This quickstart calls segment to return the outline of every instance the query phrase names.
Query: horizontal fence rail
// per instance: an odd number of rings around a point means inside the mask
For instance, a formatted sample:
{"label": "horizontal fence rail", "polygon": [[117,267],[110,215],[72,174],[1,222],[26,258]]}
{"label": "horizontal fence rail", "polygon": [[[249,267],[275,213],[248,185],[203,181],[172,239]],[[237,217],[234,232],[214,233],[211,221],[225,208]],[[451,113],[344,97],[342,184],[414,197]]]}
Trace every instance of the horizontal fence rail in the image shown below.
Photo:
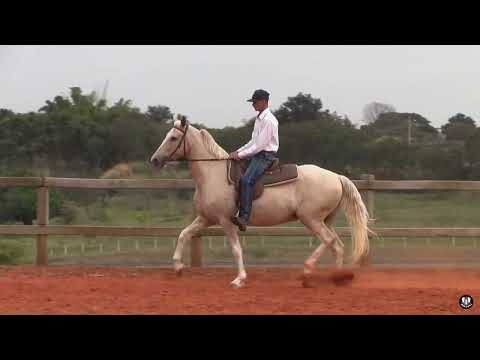
{"label": "horizontal fence rail", "polygon": [[[142,237],[155,236],[164,237],[178,236],[183,229],[178,227],[147,227],[125,226],[100,226],[78,225],[61,226],[57,225],[40,226],[38,225],[0,225],[0,234],[7,235],[69,235],[92,236],[137,236]],[[480,228],[373,228],[372,230],[379,236],[384,237],[480,237]],[[241,236],[313,236],[314,234],[304,227],[256,227],[250,226],[246,232],[242,232]],[[199,234],[202,236],[225,236],[224,230],[216,225],[204,230]],[[344,227],[336,227],[335,230],[339,236],[350,236],[350,228]]]}
{"label": "horizontal fence rail", "polygon": [[[183,229],[178,227],[132,226],[106,226],[72,225],[67,226],[49,225],[49,188],[92,189],[120,189],[143,190],[178,189],[195,189],[194,179],[92,179],[70,178],[40,177],[0,177],[0,187],[29,187],[37,189],[37,225],[0,225],[0,235],[31,235],[37,237],[37,265],[47,265],[48,261],[47,244],[48,236],[66,235],[95,236],[154,236],[177,237]],[[467,191],[480,191],[480,181],[409,180],[405,181],[375,180],[374,175],[362,175],[361,180],[352,180],[357,188],[362,194],[371,218],[370,227],[380,237],[480,237],[480,228],[376,228],[374,216],[374,197],[375,191],[405,191],[428,190]],[[255,227],[251,226],[241,236],[314,236],[309,230],[303,227]],[[191,258],[193,266],[201,266],[201,238],[192,238],[191,247]],[[202,231],[201,236],[225,236],[222,228],[215,226]],[[346,227],[340,227],[335,229],[340,236],[350,236],[350,229]]]}
{"label": "horizontal fence rail", "polygon": [[[137,190],[148,189],[195,189],[195,184],[192,179],[88,179],[74,178],[30,177],[23,178],[13,177],[0,177],[0,187],[26,187],[71,188],[94,189],[133,189]],[[375,190],[379,191],[384,190],[397,190],[401,191],[410,190],[441,190],[464,191],[480,191],[480,181],[455,181],[433,180],[403,180],[399,181],[387,180],[352,180],[358,190]]]}

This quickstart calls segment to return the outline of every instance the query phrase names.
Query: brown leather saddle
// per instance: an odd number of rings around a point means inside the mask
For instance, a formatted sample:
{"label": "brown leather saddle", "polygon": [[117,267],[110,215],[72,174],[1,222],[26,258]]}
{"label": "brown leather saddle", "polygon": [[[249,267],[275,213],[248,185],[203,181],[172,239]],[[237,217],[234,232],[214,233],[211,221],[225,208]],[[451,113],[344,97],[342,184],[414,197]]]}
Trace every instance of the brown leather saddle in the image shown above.
{"label": "brown leather saddle", "polygon": [[[275,158],[272,164],[257,181],[254,188],[254,200],[260,197],[263,193],[265,187],[277,186],[298,180],[297,164],[280,164],[279,158]],[[236,192],[236,202],[239,203],[240,187],[240,178],[246,171],[249,164],[248,160],[235,161],[229,160],[227,163],[227,178],[229,183],[234,185]]]}

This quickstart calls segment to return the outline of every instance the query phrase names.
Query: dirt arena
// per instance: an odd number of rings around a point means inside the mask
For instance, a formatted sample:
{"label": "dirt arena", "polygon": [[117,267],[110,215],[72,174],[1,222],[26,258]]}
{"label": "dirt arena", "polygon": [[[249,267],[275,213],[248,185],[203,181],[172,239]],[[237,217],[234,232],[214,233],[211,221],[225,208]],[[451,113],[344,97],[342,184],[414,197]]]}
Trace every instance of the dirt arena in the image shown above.
{"label": "dirt arena", "polygon": [[[181,278],[175,276],[172,270],[164,268],[144,269],[140,268],[58,267],[37,268],[33,266],[23,267],[0,267],[0,314],[480,314],[480,268],[432,268],[428,269],[412,268],[376,268],[355,269],[353,280],[342,283],[332,281],[334,272],[330,269],[320,269],[306,282],[301,280],[301,268],[248,268],[248,285],[241,289],[230,289],[229,282],[235,277],[235,268],[219,268],[187,269]],[[459,308],[458,299],[463,294],[469,294],[477,301],[472,308],[466,310]]]}

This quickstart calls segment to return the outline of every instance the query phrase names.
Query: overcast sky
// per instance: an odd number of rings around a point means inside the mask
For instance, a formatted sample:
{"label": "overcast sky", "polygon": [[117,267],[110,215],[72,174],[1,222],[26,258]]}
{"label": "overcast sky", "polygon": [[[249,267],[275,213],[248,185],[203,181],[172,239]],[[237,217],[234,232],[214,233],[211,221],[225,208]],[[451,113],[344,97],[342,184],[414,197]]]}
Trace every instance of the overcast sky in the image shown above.
{"label": "overcast sky", "polygon": [[107,98],[110,105],[122,97],[133,101],[134,105],[145,111],[148,105],[168,105],[173,112],[188,115],[191,121],[203,123],[210,127],[239,126],[242,120],[256,115],[250,103],[245,102],[256,88],[263,88],[271,92],[271,108],[275,109],[290,96],[303,92],[322,99],[325,108],[347,116],[356,124],[361,120],[363,106],[373,101],[391,104],[400,112],[416,112],[426,117],[435,127],[444,124],[451,115],[461,112],[472,117],[480,124],[480,46],[270,46],[162,46],[76,46],[0,46],[0,108],[7,108],[17,112],[37,111],[46,100],[58,95],[68,95],[68,87],[79,86],[86,92],[101,90],[108,79],[109,83]]}

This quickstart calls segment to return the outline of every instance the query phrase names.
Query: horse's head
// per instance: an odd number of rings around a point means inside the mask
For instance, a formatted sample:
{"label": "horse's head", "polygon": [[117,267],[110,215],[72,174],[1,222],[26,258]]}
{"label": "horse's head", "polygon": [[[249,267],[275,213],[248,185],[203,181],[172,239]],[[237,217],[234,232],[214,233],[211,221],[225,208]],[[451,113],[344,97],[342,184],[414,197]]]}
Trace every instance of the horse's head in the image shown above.
{"label": "horse's head", "polygon": [[178,115],[173,127],[166,135],[163,141],[152,156],[150,161],[157,167],[162,168],[167,161],[177,160],[186,156],[186,134],[187,134],[189,125],[185,116]]}

